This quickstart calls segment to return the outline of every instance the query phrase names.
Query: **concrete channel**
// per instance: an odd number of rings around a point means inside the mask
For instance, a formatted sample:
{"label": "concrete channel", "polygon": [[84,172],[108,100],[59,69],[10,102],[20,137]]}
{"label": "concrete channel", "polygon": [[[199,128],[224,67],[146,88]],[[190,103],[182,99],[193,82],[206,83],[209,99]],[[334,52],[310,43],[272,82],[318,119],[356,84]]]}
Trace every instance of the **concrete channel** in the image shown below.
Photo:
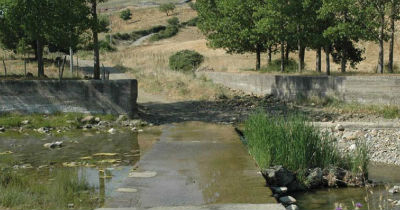
{"label": "concrete channel", "polygon": [[147,152],[143,156],[120,186],[121,190],[113,192],[102,210],[115,209],[138,210],[142,209],[159,210],[204,210],[208,209],[223,210],[251,210],[266,209],[277,210],[286,209],[281,205],[277,203],[269,188],[265,186],[265,182],[260,174],[255,162],[251,157],[235,132],[233,126],[194,122],[174,124],[165,127],[159,141]]}

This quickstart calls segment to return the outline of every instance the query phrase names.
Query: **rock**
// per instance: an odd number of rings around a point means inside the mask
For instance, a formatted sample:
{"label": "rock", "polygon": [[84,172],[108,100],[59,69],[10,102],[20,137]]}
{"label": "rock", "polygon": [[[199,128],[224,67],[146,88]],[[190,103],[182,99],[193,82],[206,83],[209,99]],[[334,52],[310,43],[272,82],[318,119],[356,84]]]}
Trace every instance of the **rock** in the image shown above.
{"label": "rock", "polygon": [[96,117],[94,120],[95,123],[99,123],[101,121],[100,117]]}
{"label": "rock", "polygon": [[66,206],[71,209],[74,208],[74,204],[72,203],[70,203]]}
{"label": "rock", "polygon": [[287,193],[288,189],[287,187],[271,187],[272,191],[277,194],[281,195]]}
{"label": "rock", "polygon": [[295,180],[295,175],[291,172],[281,166],[276,166],[272,167],[261,172],[266,180],[267,184],[270,186],[275,186],[277,187],[286,186]]}
{"label": "rock", "polygon": [[350,150],[348,151],[355,151],[357,148],[356,144],[351,144],[353,145],[350,145],[348,149]]}
{"label": "rock", "polygon": [[346,183],[342,181],[347,174],[347,171],[338,167],[331,167],[323,170],[323,182],[324,186],[332,187],[339,186],[346,186]]}
{"label": "rock", "polygon": [[87,116],[82,119],[81,120],[82,123],[94,123],[95,121],[95,117],[90,115],[88,116]]}
{"label": "rock", "polygon": [[31,122],[28,120],[24,120],[20,123],[23,125],[27,125]]}
{"label": "rock", "polygon": [[362,133],[358,131],[356,132],[344,132],[342,138],[342,139],[352,141],[352,140],[356,140],[362,136]]}
{"label": "rock", "polygon": [[112,128],[108,130],[108,133],[113,134],[117,133],[116,132],[116,129]]}
{"label": "rock", "polygon": [[125,115],[119,115],[119,116],[116,121],[117,122],[119,123],[120,122],[128,120],[128,117]]}
{"label": "rock", "polygon": [[291,196],[285,196],[280,198],[279,197],[279,201],[283,204],[286,205],[290,205],[296,203],[296,199]]}
{"label": "rock", "polygon": [[322,180],[323,176],[322,169],[320,168],[317,168],[310,170],[310,172],[306,179],[306,183],[309,188],[316,188],[321,187],[322,183],[323,183]]}
{"label": "rock", "polygon": [[335,128],[336,131],[344,131],[345,129],[341,124],[337,124]]}
{"label": "rock", "polygon": [[38,129],[37,128],[37,132],[44,134],[45,133],[49,133],[51,130],[51,128],[47,127],[42,127]]}
{"label": "rock", "polygon": [[137,128],[135,127],[134,126],[131,130],[131,131],[136,132],[137,132]]}
{"label": "rock", "polygon": [[137,189],[131,188],[119,188],[115,191],[117,192],[130,193],[136,193],[137,191]]}
{"label": "rock", "polygon": [[63,142],[61,141],[55,141],[57,142],[47,143],[43,145],[46,149],[47,148],[54,149],[54,148],[61,147],[63,146]]}
{"label": "rock", "polygon": [[5,132],[5,128],[2,126],[0,126],[0,130],[1,134],[3,132]]}
{"label": "rock", "polygon": [[83,126],[82,127],[82,128],[87,129],[92,129],[93,127],[93,125],[91,124],[87,124]]}
{"label": "rock", "polygon": [[399,193],[400,191],[400,186],[395,186],[391,188],[391,190],[390,188],[388,192],[392,194]]}
{"label": "rock", "polygon": [[299,207],[297,205],[293,204],[292,204],[288,206],[287,205],[286,210],[299,210]]}

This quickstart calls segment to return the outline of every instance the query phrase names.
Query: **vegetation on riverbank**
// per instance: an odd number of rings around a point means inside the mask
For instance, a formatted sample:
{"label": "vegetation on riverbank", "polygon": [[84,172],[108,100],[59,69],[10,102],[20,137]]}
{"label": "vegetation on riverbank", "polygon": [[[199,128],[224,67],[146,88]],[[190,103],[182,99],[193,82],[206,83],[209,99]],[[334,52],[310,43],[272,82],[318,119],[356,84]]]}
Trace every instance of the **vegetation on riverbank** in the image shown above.
{"label": "vegetation on riverbank", "polygon": [[366,145],[359,143],[356,150],[351,154],[342,154],[336,146],[335,139],[321,132],[312,125],[308,123],[306,118],[300,115],[278,116],[269,115],[264,112],[260,111],[249,117],[245,125],[245,136],[247,140],[249,151],[262,169],[277,165],[281,165],[291,171],[295,172],[298,176],[299,180],[303,180],[307,169],[318,168],[325,168],[331,166],[340,167],[349,170],[357,174],[362,173],[367,176],[368,155]]}
{"label": "vegetation on riverbank", "polygon": [[[48,114],[50,115],[44,114],[24,114],[8,113],[6,114],[0,114],[0,127],[9,128],[17,128],[23,126],[26,128],[35,129],[45,127],[59,128],[62,127],[74,126],[77,127],[83,125],[85,122],[80,121],[88,114],[78,113],[62,113]],[[116,119],[116,117],[112,115],[103,115],[97,114],[99,115],[93,115],[93,117],[97,117],[105,121],[112,121]]]}
{"label": "vegetation on riverbank", "polygon": [[[70,208],[81,209],[93,209],[100,206],[99,200],[96,196],[95,188],[89,185],[84,175],[79,175],[79,174],[77,169],[62,169],[49,172],[48,176],[41,177],[36,173],[30,173],[30,175],[19,173],[10,169],[2,168],[0,175],[0,208],[25,209],[66,209]],[[39,176],[34,178],[30,176]]]}

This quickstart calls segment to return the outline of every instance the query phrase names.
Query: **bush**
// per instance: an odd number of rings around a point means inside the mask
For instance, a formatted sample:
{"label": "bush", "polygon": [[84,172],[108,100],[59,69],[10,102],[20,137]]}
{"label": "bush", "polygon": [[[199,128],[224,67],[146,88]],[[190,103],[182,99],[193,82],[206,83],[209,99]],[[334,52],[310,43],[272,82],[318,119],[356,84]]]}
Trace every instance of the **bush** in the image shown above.
{"label": "bush", "polygon": [[183,22],[182,25],[189,26],[197,26],[197,23],[199,19],[200,18],[196,17],[194,18],[193,18],[187,21],[188,22]]}
{"label": "bush", "polygon": [[255,159],[261,168],[266,168],[277,165],[281,165],[294,172],[297,172],[301,180],[301,175],[305,173],[307,169],[319,167],[324,168],[331,166],[336,166],[351,170],[356,173],[367,173],[366,168],[368,163],[367,150],[366,145],[358,145],[356,151],[350,155],[342,155],[336,146],[335,139],[331,138],[328,134],[321,133],[319,129],[308,123],[304,117],[299,115],[291,115],[284,117],[269,115],[261,111],[251,115],[245,124],[245,135],[250,153]]}
{"label": "bush", "polygon": [[190,4],[188,4],[190,8],[196,11],[197,11],[197,7],[195,3],[191,2],[188,3]]}
{"label": "bush", "polygon": [[179,32],[179,28],[176,26],[170,25],[168,26],[167,26],[165,30],[161,31],[158,33],[154,35],[150,38],[150,41],[157,41],[163,39],[169,38],[174,36]]}
{"label": "bush", "polygon": [[[275,60],[273,60],[266,68],[262,68],[261,71],[266,72],[280,72],[281,70],[281,60],[279,59]],[[290,60],[285,60],[285,72],[296,72],[298,68],[298,62],[293,59],[288,59]]]}
{"label": "bush", "polygon": [[204,57],[200,54],[195,51],[188,50],[184,50],[176,53],[169,58],[169,65],[172,70],[178,71],[182,71],[186,72],[191,71],[199,67],[200,64],[204,61]]}
{"label": "bush", "polygon": [[132,14],[130,10],[131,9],[127,9],[123,10],[120,14],[120,18],[126,21],[132,18]]}
{"label": "bush", "polygon": [[99,41],[99,49],[103,51],[111,52],[116,51],[116,47],[115,49],[110,43],[109,40],[105,41],[106,40],[103,40]]}
{"label": "bush", "polygon": [[179,26],[179,22],[180,24],[179,19],[180,18],[174,17],[169,19],[168,18],[167,22],[169,25],[178,26]]}
{"label": "bush", "polygon": [[173,12],[174,11],[176,7],[175,4],[171,3],[164,3],[166,4],[162,4],[159,6],[159,10],[162,12],[165,12],[168,17],[172,11]]}

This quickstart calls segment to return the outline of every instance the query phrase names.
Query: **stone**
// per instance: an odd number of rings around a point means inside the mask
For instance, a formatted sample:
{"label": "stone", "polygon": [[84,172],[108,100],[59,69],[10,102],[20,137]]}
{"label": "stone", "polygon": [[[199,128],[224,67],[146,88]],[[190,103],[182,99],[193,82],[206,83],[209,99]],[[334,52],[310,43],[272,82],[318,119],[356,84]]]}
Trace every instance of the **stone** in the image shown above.
{"label": "stone", "polygon": [[133,172],[129,173],[128,177],[133,178],[151,178],[156,176],[157,174],[157,172],[151,171],[146,171],[142,172]]}
{"label": "stone", "polygon": [[101,118],[100,117],[96,117],[94,120],[95,123],[99,123],[101,120]]}
{"label": "stone", "polygon": [[82,119],[81,120],[82,123],[93,123],[95,121],[95,117],[90,115],[88,116],[87,116]]}
{"label": "stone", "polygon": [[316,168],[311,170],[310,171],[310,172],[306,179],[306,184],[307,184],[309,188],[316,188],[321,187],[322,183],[323,176],[322,169],[320,168]]}
{"label": "stone", "polygon": [[116,132],[116,129],[112,128],[108,130],[108,133],[113,134],[117,133]]}
{"label": "stone", "polygon": [[356,132],[344,132],[342,138],[342,139],[347,140],[349,141],[356,140],[362,136],[362,133],[358,131]]}
{"label": "stone", "polygon": [[66,206],[71,209],[74,208],[74,204],[72,203],[70,203]]}
{"label": "stone", "polygon": [[5,132],[5,128],[2,126],[0,126],[0,132]]}
{"label": "stone", "polygon": [[277,194],[281,195],[287,193],[288,189],[287,187],[271,187],[272,191]]}
{"label": "stone", "polygon": [[299,207],[297,205],[293,204],[292,204],[288,206],[287,205],[286,210],[299,210]]}
{"label": "stone", "polygon": [[337,124],[335,128],[336,131],[343,131],[346,129],[342,126],[344,125],[338,124]]}
{"label": "stone", "polygon": [[136,132],[137,132],[137,128],[135,127],[134,126],[131,130],[131,131]]}
{"label": "stone", "polygon": [[63,142],[61,141],[55,141],[57,142],[47,143],[43,145],[45,148],[53,149],[58,147],[62,147],[63,146]]}
{"label": "stone", "polygon": [[120,122],[128,120],[128,117],[125,115],[119,115],[119,116],[116,121],[116,122]]}
{"label": "stone", "polygon": [[137,189],[131,188],[119,188],[115,191],[117,192],[130,193],[136,193],[137,191]]}
{"label": "stone", "polygon": [[37,128],[37,132],[44,134],[45,133],[49,133],[51,129],[52,128],[46,127],[42,127],[38,129]]}
{"label": "stone", "polygon": [[82,127],[84,129],[92,129],[93,127],[93,125],[91,124],[87,124]]}
{"label": "stone", "polygon": [[20,123],[23,125],[27,125],[31,122],[28,120],[24,120]]}
{"label": "stone", "polygon": [[400,191],[400,186],[395,186],[391,188],[391,190],[390,188],[388,192],[392,194],[399,193]]}
{"label": "stone", "polygon": [[353,145],[350,145],[348,149],[350,150],[348,151],[355,151],[357,148],[356,144],[351,144]]}
{"label": "stone", "polygon": [[290,205],[295,203],[297,202],[296,199],[291,196],[283,196],[285,197],[280,197],[279,200],[282,204],[286,205]]}
{"label": "stone", "polygon": [[295,180],[295,176],[293,173],[281,166],[275,166],[262,171],[262,173],[266,181],[269,186],[275,186],[277,187],[286,186]]}

